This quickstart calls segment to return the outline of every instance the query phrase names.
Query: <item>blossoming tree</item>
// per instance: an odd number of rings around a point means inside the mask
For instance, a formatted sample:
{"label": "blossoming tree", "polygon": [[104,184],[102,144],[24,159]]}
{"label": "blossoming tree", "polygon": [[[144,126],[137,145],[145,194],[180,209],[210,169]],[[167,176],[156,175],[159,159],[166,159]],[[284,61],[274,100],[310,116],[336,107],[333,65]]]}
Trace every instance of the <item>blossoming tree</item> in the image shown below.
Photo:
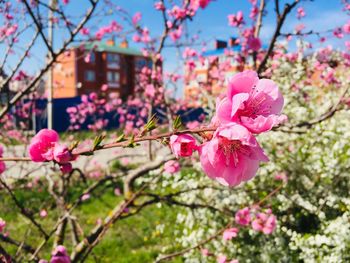
{"label": "blossoming tree", "polygon": [[[287,16],[294,15],[301,21],[307,14],[299,0],[283,4],[276,0],[270,11],[265,0],[251,0],[250,23],[242,11],[227,16],[227,23],[236,30],[239,36],[235,41],[241,46],[241,52],[225,51],[225,61],[214,57],[207,58],[195,48],[196,38],[183,43],[187,23],[196,19],[196,14],[221,2],[212,0],[155,1],[153,8],[162,15],[163,31],[159,36],[143,25],[141,13],[130,14],[112,1],[89,0],[90,8],[73,16],[69,11],[69,1],[57,1],[51,6],[43,1],[6,2],[0,9],[4,23],[0,30],[0,45],[8,47],[3,53],[2,68],[10,71],[2,83],[2,90],[13,80],[26,80],[19,89],[1,108],[1,140],[5,146],[0,148],[0,195],[19,216],[13,220],[0,210],[0,260],[4,262],[28,261],[43,262],[81,262],[98,256],[93,253],[110,231],[124,220],[141,215],[147,208],[156,205],[159,209],[178,208],[174,220],[157,224],[158,233],[164,232],[164,228],[172,228],[171,241],[150,259],[159,262],[179,257],[189,262],[204,260],[211,262],[278,261],[322,260],[340,263],[349,257],[349,188],[347,172],[349,166],[348,149],[348,91],[350,79],[346,73],[350,66],[349,41],[339,51],[327,46],[315,51],[307,38],[316,35],[322,43],[328,38],[344,39],[350,32],[349,22],[321,32],[298,25],[294,32],[283,32]],[[38,96],[39,83],[71,44],[79,41],[83,51],[86,41],[102,40],[111,36],[129,38],[142,47],[143,54],[152,60],[152,68],[143,68],[134,94],[124,101],[115,94],[107,93],[108,85],[103,85],[98,92],[84,95],[81,104],[67,109],[70,119],[69,136],[59,135],[55,130],[44,129],[32,136],[14,132],[17,126],[13,119],[16,115],[25,120],[34,104],[30,101]],[[205,112],[196,122],[184,123],[178,113],[182,110],[190,110],[189,102],[174,98],[169,92],[171,85],[177,86],[180,81],[196,80],[193,72],[197,63],[208,63],[208,81],[198,84],[202,90],[195,99]],[[163,52],[169,41],[182,53],[185,74],[162,72]],[[39,61],[43,65],[36,76],[28,76],[23,66],[36,45],[45,46],[50,56]],[[99,199],[109,190],[113,190],[114,200],[100,207],[92,226],[83,221],[84,206]],[[263,48],[260,33],[267,11],[275,13],[276,22],[271,40]],[[48,19],[63,31],[64,40],[53,44],[46,35],[45,28],[49,21],[43,13],[49,11],[54,15]],[[117,114],[121,125],[118,131],[104,131],[108,121],[103,117],[105,112]],[[80,126],[88,121],[90,115],[95,121],[86,126],[96,134],[84,141],[78,141]],[[110,150],[119,150],[110,154],[116,168],[107,163],[103,167],[91,158]],[[232,59],[241,71],[227,79]],[[102,17],[110,13],[119,19],[102,26]],[[289,50],[281,39],[291,42],[297,38],[296,51]],[[27,226],[26,232],[16,236],[16,224]],[[36,196],[37,192],[45,195],[40,204],[27,194]],[[349,14],[350,4],[342,0],[343,11]],[[213,92],[213,85],[222,87],[219,95]],[[92,170],[86,169],[87,165],[77,165],[82,161],[93,166]],[[90,53],[87,49],[84,60],[89,60]],[[13,67],[13,60],[12,55],[19,58]],[[126,165],[119,163],[131,156]],[[33,38],[26,44],[28,33]],[[32,175],[40,168],[40,175]],[[21,101],[26,97],[30,102]]]}

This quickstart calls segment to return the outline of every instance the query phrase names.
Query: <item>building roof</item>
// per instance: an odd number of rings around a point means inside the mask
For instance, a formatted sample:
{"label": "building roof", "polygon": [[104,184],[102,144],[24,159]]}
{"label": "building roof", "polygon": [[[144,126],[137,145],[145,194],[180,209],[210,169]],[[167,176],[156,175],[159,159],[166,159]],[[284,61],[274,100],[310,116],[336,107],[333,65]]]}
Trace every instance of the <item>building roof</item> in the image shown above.
{"label": "building roof", "polygon": [[108,45],[107,43],[99,41],[94,41],[92,42],[88,42],[84,44],[85,49],[89,49],[87,50],[93,49],[100,52],[111,52],[129,55],[139,56],[143,56],[142,52],[139,50],[135,48],[130,47],[126,47],[126,48],[115,45]]}
{"label": "building roof", "polygon": [[202,54],[204,57],[215,56],[219,56],[224,54],[225,52],[225,50],[237,52],[240,52],[241,50],[241,46],[239,45],[236,46],[223,48],[208,50],[202,53]]}

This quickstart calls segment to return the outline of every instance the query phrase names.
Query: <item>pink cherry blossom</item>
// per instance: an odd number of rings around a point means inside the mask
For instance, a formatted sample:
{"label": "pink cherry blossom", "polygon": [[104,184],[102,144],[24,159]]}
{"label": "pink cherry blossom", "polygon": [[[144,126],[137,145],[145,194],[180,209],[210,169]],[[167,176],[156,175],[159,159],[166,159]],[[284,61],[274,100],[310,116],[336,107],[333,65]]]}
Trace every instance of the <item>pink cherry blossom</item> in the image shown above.
{"label": "pink cherry blossom", "polygon": [[60,169],[62,173],[66,174],[71,172],[73,168],[72,169],[72,164],[70,163],[63,163],[65,164],[60,164]]}
{"label": "pink cherry blossom", "polygon": [[90,198],[90,194],[84,194],[81,198],[82,201],[85,201],[89,199]]}
{"label": "pink cherry blossom", "polygon": [[256,231],[261,232],[265,234],[270,234],[275,230],[276,226],[276,216],[272,214],[268,213],[258,213],[256,216],[256,220],[255,218],[252,222],[252,228]]}
{"label": "pink cherry blossom", "polygon": [[54,146],[54,150],[53,152],[54,156],[54,160],[59,163],[62,164],[64,164],[70,162],[72,159],[72,155],[69,151],[67,146],[66,145],[58,144],[60,143],[55,143]]}
{"label": "pink cherry blossom", "polygon": [[57,132],[53,130],[47,129],[42,129],[32,138],[31,143],[29,147],[29,155],[33,162],[40,162],[49,161],[53,160],[54,156],[53,152],[55,143],[59,141],[59,136]]}
{"label": "pink cherry blossom", "polygon": [[305,12],[303,7],[299,7],[297,10],[297,18],[300,19],[305,16]]}
{"label": "pink cherry blossom", "polygon": [[208,5],[211,0],[191,0],[191,7],[196,10],[197,9],[200,7],[200,8],[205,9]]}
{"label": "pink cherry blossom", "polygon": [[1,218],[0,219],[0,233],[3,232],[3,231],[6,226],[6,222]]}
{"label": "pink cherry blossom", "polygon": [[209,256],[210,253],[208,249],[203,248],[202,250],[201,248],[201,254],[204,256]]}
{"label": "pink cherry blossom", "polygon": [[288,181],[288,178],[286,173],[284,172],[279,172],[281,173],[277,173],[274,178],[275,180],[279,180],[285,183],[289,182]]}
{"label": "pink cherry blossom", "polygon": [[[2,174],[6,169],[6,165],[4,161],[0,161],[0,174]],[[3,157],[3,151],[4,153],[3,147],[4,146],[0,145],[0,157]]]}
{"label": "pink cherry blossom", "polygon": [[228,258],[224,255],[219,255],[217,258],[217,263],[226,263],[227,259]]}
{"label": "pink cherry blossom", "polygon": [[138,23],[142,18],[142,14],[139,12],[137,12],[137,14],[136,12],[132,18],[132,21],[133,25],[137,25]]}
{"label": "pink cherry blossom", "polygon": [[272,80],[264,79],[259,79],[257,73],[253,71],[246,71],[237,74],[229,81],[227,97],[217,102],[217,106],[215,120],[221,123],[237,122],[244,126],[253,133],[260,133],[270,130],[275,126],[286,120],[287,118],[279,116],[284,104],[284,99],[277,86]]}
{"label": "pink cherry blossom", "polygon": [[41,210],[39,214],[41,216],[39,217],[45,218],[48,214],[46,210],[44,209],[42,210]]}
{"label": "pink cherry blossom", "polygon": [[183,157],[187,157],[192,155],[193,151],[197,150],[196,141],[194,137],[192,135],[188,134],[182,134],[178,135],[172,135],[170,138],[170,146],[172,151],[176,157],[176,158]]}
{"label": "pink cherry blossom", "polygon": [[230,229],[226,229],[223,233],[223,239],[226,240],[231,240],[233,238],[237,237],[238,233],[238,229],[236,228],[228,228]]}
{"label": "pink cherry blossom", "polygon": [[343,32],[347,34],[350,34],[350,19],[343,27]]}
{"label": "pink cherry blossom", "polygon": [[253,135],[244,127],[236,123],[229,123],[218,128],[209,142],[204,143],[200,152],[200,159],[204,172],[211,178],[216,180],[222,184],[230,186],[237,186],[243,181],[247,181],[254,177],[259,167],[259,163],[268,161],[268,159]]}
{"label": "pink cherry blossom", "polygon": [[103,84],[101,87],[101,91],[107,91],[108,89],[108,84]]}
{"label": "pink cherry blossom", "polygon": [[169,33],[170,39],[171,37],[172,41],[176,42],[179,38],[180,40],[180,38],[182,34],[182,26],[180,26],[176,29],[173,30]]}
{"label": "pink cherry blossom", "polygon": [[164,171],[170,174],[172,174],[176,173],[180,170],[180,166],[179,162],[172,160],[168,161],[164,164]]}
{"label": "pink cherry blossom", "polygon": [[251,221],[250,209],[247,207],[246,207],[242,209],[237,211],[235,215],[235,222],[240,225],[245,226],[249,225]]}
{"label": "pink cherry blossom", "polygon": [[2,174],[6,169],[6,165],[4,161],[0,161],[0,174]]}
{"label": "pink cherry blossom", "polygon": [[51,263],[69,263],[71,262],[67,252],[64,246],[60,245],[56,247],[56,249],[52,252],[52,256],[50,262]]}
{"label": "pink cherry blossom", "polygon": [[88,28],[83,27],[80,31],[81,34],[84,35],[89,35],[90,31]]}
{"label": "pink cherry blossom", "polygon": [[261,41],[259,38],[254,37],[250,37],[249,39],[248,37],[248,48],[253,51],[259,51],[259,50],[261,47],[262,46]]}
{"label": "pink cherry blossom", "polygon": [[114,193],[116,196],[120,196],[122,194],[120,188],[119,189],[118,187],[114,189]]}
{"label": "pink cherry blossom", "polygon": [[234,27],[238,27],[244,23],[243,13],[242,11],[238,11],[237,14],[233,14],[229,15],[228,16],[229,25]]}
{"label": "pink cherry blossom", "polygon": [[164,4],[160,1],[158,3],[157,1],[154,5],[154,8],[157,10],[164,11],[165,9],[165,8]]}

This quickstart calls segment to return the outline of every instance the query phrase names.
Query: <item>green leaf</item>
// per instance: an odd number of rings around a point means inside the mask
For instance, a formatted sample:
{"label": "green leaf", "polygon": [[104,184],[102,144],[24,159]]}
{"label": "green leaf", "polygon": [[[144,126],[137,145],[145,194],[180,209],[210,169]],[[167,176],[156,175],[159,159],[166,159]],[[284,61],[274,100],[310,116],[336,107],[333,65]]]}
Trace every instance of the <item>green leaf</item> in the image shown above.
{"label": "green leaf", "polygon": [[132,148],[134,148],[139,145],[139,144],[134,141],[134,135],[131,136],[133,137],[131,137],[129,142],[128,143],[125,147]]}
{"label": "green leaf", "polygon": [[153,114],[151,118],[148,121],[143,128],[141,132],[141,136],[145,135],[145,133],[146,133],[153,130],[157,128],[157,124],[159,120],[156,116],[156,114]]}
{"label": "green leaf", "polygon": [[71,153],[76,147],[77,149],[78,144],[79,146],[80,141],[78,139],[77,141],[73,141],[70,145],[68,149]]}
{"label": "green leaf", "polygon": [[125,138],[125,134],[121,134],[121,135],[117,137],[116,142],[115,140],[116,143],[121,142],[127,140]]}
{"label": "green leaf", "polygon": [[100,145],[103,140],[104,140],[105,136],[106,135],[99,135],[97,136],[96,136],[94,140],[93,145],[92,151],[94,151],[101,148],[101,146]]}
{"label": "green leaf", "polygon": [[173,128],[174,130],[178,130],[182,125],[181,117],[178,115],[177,115],[173,123]]}

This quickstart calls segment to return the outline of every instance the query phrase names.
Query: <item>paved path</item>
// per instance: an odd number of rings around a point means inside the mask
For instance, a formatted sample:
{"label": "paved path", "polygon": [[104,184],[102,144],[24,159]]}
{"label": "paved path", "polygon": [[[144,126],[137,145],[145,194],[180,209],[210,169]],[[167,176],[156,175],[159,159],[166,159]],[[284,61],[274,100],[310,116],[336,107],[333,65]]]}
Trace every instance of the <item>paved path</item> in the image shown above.
{"label": "paved path", "polygon": [[[92,156],[80,156],[77,160],[72,163],[74,168],[78,168],[85,172],[87,172],[101,168],[109,167],[112,161],[118,159],[123,163],[133,162],[140,163],[147,162],[147,148],[140,146],[135,148],[115,148],[98,151]],[[58,168],[54,169],[52,163],[17,162],[6,162],[7,169],[4,173],[5,178],[21,178],[29,176],[35,177],[36,176],[42,176],[46,174],[51,174],[57,172]],[[5,152],[4,157],[9,156],[21,156],[21,153],[26,153],[26,148],[21,145],[17,146],[12,146],[4,151]],[[168,148],[157,143],[154,144],[156,150],[156,154],[163,156],[170,153]]]}

